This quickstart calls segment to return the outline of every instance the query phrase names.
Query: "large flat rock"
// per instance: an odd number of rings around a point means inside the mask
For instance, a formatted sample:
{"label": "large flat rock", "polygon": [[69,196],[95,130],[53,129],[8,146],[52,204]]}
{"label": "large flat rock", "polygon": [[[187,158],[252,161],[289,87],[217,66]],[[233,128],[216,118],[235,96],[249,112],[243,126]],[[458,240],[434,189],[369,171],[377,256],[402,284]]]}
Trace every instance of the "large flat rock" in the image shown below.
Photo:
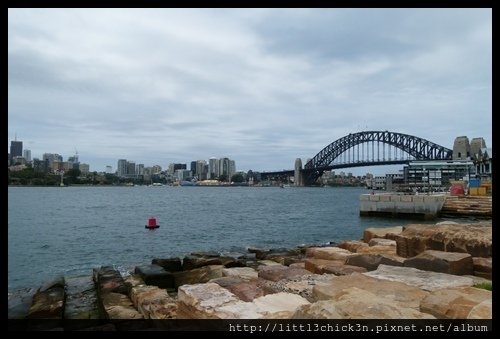
{"label": "large flat rock", "polygon": [[259,269],[258,276],[260,278],[272,281],[278,281],[284,279],[289,279],[301,276],[310,273],[310,272],[304,269],[300,268],[296,268],[285,266],[279,265],[281,266],[266,266]]}
{"label": "large flat rock", "polygon": [[96,267],[93,271],[93,279],[96,284],[99,295],[105,293],[112,292],[126,294],[128,293],[128,290],[121,275],[119,271],[115,269],[111,266],[103,266],[98,269]]}
{"label": "large flat rock", "polygon": [[326,283],[318,283],[313,288],[313,296],[316,301],[332,299],[335,300],[345,293],[346,290],[352,287],[367,291],[386,300],[391,301],[396,307],[408,307],[419,311],[420,302],[428,293],[415,286],[411,286],[401,282],[385,280],[374,278],[366,275],[369,273],[353,273],[352,275],[346,276],[336,276]]}
{"label": "large flat rock", "polygon": [[425,271],[409,267],[403,267],[391,266],[380,264],[377,270],[366,273],[362,273],[369,277],[403,283],[409,285],[417,287],[427,291],[432,291],[443,288],[460,287],[473,285],[473,281],[471,278],[435,272],[429,271]]}
{"label": "large flat rock", "polygon": [[234,267],[232,268],[224,268],[222,271],[222,276],[225,277],[232,277],[230,276],[238,277],[244,280],[248,280],[257,279],[258,277],[258,272],[252,268],[248,267]]}
{"label": "large flat rock", "polygon": [[310,304],[307,300],[302,297],[295,294],[280,292],[281,293],[272,294],[260,297],[253,300],[253,302],[247,303],[242,302],[224,306],[219,309],[221,316],[226,319],[290,319],[298,308],[301,306]]}
{"label": "large flat rock", "polygon": [[173,274],[175,278],[175,286],[177,287],[188,284],[192,284],[205,283],[212,279],[218,278],[222,277],[222,272],[225,266],[219,265],[209,265],[187,271],[175,272]]}
{"label": "large flat rock", "polygon": [[355,287],[349,287],[345,289],[333,299],[323,300],[312,304],[301,306],[292,317],[296,319],[434,319],[432,315],[421,312],[417,309],[400,304],[396,304],[394,300],[385,296],[381,296],[366,290]]}
{"label": "large flat rock", "polygon": [[492,310],[491,306],[492,298],[492,293],[489,291],[472,287],[461,287],[457,288],[442,289],[434,291],[423,299],[420,306],[421,311],[429,313],[440,319],[465,319],[469,318],[478,319],[492,319]]}
{"label": "large flat rock", "polygon": [[215,283],[203,283],[205,284],[186,285],[180,286],[178,290],[177,311],[177,319],[218,319],[223,318],[217,313],[220,307],[242,302],[231,292]]}

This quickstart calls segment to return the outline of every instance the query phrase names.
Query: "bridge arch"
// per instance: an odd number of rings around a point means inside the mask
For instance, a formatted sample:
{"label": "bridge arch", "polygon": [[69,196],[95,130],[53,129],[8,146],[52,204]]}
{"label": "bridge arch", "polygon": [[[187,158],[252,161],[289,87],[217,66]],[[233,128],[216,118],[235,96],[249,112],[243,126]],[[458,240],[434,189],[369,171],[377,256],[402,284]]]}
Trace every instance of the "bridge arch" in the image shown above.
{"label": "bridge arch", "polygon": [[[407,134],[387,131],[364,131],[362,132],[352,133],[336,140],[328,145],[324,148],[305,164],[304,171],[306,184],[312,184],[321,176],[324,171],[334,168],[331,164],[345,152],[358,145],[365,143],[374,142],[381,143],[392,146],[405,152],[417,160],[448,160],[452,159],[452,150],[434,143],[428,140]],[[370,163],[359,163],[347,164],[341,167],[351,167],[365,165],[376,165],[394,163],[404,163],[404,161],[379,161]]]}

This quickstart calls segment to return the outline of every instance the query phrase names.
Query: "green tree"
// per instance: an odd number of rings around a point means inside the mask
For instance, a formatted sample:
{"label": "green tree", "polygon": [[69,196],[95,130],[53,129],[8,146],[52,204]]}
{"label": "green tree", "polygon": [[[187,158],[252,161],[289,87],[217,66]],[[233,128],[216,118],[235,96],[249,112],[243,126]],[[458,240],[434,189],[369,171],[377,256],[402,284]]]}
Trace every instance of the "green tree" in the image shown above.
{"label": "green tree", "polygon": [[227,180],[227,175],[223,174],[219,176],[218,180],[221,182],[226,182]]}
{"label": "green tree", "polygon": [[244,178],[242,174],[241,173],[238,173],[234,174],[231,178],[231,182],[235,182],[240,183],[244,181]]}

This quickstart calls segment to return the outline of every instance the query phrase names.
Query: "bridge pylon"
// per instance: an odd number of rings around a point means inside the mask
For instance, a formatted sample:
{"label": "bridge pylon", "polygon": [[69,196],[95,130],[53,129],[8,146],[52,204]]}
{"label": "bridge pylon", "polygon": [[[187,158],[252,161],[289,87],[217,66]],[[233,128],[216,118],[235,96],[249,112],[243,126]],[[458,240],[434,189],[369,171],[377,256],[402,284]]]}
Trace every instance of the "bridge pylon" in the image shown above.
{"label": "bridge pylon", "polygon": [[298,158],[295,160],[294,169],[294,182],[295,186],[304,186],[304,176],[302,172],[302,162],[300,158]]}

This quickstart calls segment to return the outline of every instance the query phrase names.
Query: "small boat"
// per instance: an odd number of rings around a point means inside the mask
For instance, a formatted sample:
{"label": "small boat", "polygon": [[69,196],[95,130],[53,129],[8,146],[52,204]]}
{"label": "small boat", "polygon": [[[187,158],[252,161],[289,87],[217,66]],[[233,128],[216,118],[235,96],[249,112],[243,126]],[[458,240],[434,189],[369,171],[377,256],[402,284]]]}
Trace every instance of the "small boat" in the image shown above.
{"label": "small boat", "polygon": [[149,230],[154,229],[161,227],[156,222],[156,218],[154,217],[150,217],[148,220],[148,224],[144,226],[146,227],[144,228],[151,229]]}

